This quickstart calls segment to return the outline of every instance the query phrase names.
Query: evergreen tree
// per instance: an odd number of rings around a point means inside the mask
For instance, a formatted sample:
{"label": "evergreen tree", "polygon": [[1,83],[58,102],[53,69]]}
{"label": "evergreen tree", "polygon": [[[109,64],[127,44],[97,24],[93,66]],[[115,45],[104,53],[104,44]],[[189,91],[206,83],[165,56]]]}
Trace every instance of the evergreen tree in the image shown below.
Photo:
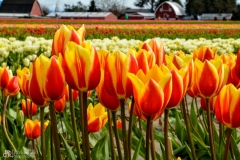
{"label": "evergreen tree", "polygon": [[88,12],[89,11],[90,12],[96,12],[97,10],[96,5],[94,0],[91,0],[89,8]]}

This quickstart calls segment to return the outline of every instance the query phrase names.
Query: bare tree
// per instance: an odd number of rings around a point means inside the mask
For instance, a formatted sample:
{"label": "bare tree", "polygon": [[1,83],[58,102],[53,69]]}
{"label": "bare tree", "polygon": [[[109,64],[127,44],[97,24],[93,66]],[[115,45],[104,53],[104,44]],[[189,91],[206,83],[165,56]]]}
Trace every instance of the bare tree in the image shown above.
{"label": "bare tree", "polygon": [[122,11],[126,9],[125,4],[125,0],[95,0],[97,7],[101,9],[103,11],[108,11],[112,12],[117,16],[119,16],[121,12]]}

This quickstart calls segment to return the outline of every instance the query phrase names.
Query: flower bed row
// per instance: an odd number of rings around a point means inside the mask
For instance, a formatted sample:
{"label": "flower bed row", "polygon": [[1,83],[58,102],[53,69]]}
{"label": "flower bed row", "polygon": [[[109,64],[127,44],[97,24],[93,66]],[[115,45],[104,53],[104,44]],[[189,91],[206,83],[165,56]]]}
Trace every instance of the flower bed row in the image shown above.
{"label": "flower bed row", "polygon": [[[11,68],[14,72],[17,68],[28,67],[32,63],[35,58],[41,54],[43,54],[49,57],[51,56],[52,44],[52,39],[46,39],[41,37],[39,38],[30,36],[22,41],[15,38],[0,38],[0,66],[11,66]],[[191,53],[196,49],[202,46],[208,46],[211,48],[216,48],[218,54],[236,53],[240,45],[240,39],[234,39],[232,38],[228,39],[224,39],[218,38],[209,40],[204,38],[185,40],[187,39],[177,39],[155,38],[158,42],[163,44],[166,53],[174,53],[181,50],[187,54]],[[110,38],[98,39],[85,40],[91,42],[95,46],[97,50],[107,50],[113,52],[119,50],[124,53],[128,53],[129,49],[134,49],[138,51],[140,46],[144,41],[136,39],[131,39],[129,40],[125,39],[121,39],[118,37],[114,37]],[[149,39],[145,41],[149,41]]]}

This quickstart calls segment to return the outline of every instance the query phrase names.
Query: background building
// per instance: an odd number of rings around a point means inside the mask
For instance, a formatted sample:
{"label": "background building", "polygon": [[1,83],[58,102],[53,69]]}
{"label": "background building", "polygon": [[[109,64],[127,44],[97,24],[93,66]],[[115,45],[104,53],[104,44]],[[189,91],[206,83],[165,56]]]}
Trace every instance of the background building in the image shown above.
{"label": "background building", "polygon": [[42,16],[43,14],[41,7],[38,1],[34,0],[3,0],[0,7],[0,17],[14,18],[25,17],[33,17]]}

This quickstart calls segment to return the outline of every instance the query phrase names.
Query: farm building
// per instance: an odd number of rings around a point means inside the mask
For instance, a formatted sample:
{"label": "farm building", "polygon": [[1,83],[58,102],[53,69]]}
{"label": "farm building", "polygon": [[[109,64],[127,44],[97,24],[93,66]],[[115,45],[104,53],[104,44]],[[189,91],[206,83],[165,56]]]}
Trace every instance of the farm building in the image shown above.
{"label": "farm building", "polygon": [[202,20],[231,20],[232,18],[232,13],[203,13],[201,17]]}
{"label": "farm building", "polygon": [[0,7],[0,17],[11,18],[29,17],[43,16],[43,13],[40,6],[39,2],[36,0],[3,0]]}
{"label": "farm building", "polygon": [[186,14],[184,8],[179,4],[175,2],[170,1],[166,1],[162,3],[157,7],[157,9],[155,11],[155,17],[158,19],[164,19],[168,20],[169,18],[169,20],[182,19]]}
{"label": "farm building", "polygon": [[69,19],[87,19],[104,20],[117,20],[117,18],[113,13],[109,12],[53,12],[49,14],[45,17],[52,18]]}
{"label": "farm building", "polygon": [[150,10],[146,9],[129,9],[125,11],[126,12],[122,14],[119,18],[120,19],[138,20],[142,20],[146,19],[144,20],[151,19],[155,19],[155,17],[154,12],[153,14]]}

